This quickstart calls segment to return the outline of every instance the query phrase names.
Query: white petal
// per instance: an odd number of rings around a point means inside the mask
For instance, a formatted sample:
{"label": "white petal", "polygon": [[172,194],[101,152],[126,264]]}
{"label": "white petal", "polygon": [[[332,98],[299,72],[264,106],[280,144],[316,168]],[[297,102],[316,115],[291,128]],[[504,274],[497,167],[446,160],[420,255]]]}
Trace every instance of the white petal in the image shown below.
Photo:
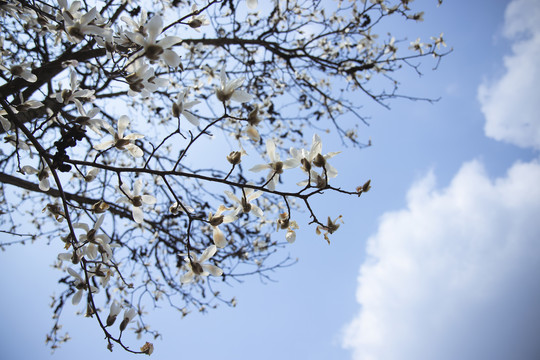
{"label": "white petal", "polygon": [[128,144],[126,147],[126,148],[133,157],[137,158],[142,157],[144,153],[143,152],[139,147],[133,144]]}
{"label": "white petal", "polygon": [[39,173],[39,171],[31,166],[27,165],[26,165],[22,167],[22,169],[23,173],[28,174],[35,174]]}
{"label": "white petal", "polygon": [[242,90],[235,90],[232,95],[231,98],[233,100],[237,102],[243,103],[251,101],[253,98],[253,96]]}
{"label": "white petal", "polygon": [[114,145],[114,141],[113,140],[109,140],[93,146],[94,149],[99,151],[107,149],[113,146]]}
{"label": "white petal", "polygon": [[81,299],[83,294],[83,290],[78,290],[75,294],[72,299],[72,304],[74,305],[78,305]]}
{"label": "white petal", "polygon": [[154,197],[150,195],[142,195],[142,199],[143,203],[150,205],[152,205],[156,203],[157,201],[158,200]]}
{"label": "white petal", "polygon": [[101,226],[103,222],[104,218],[104,214],[102,214],[97,220],[95,226],[94,224],[94,229],[99,229]]}
{"label": "white petal", "polygon": [[168,36],[164,38],[157,42],[157,45],[161,46],[163,49],[167,49],[174,45],[178,44],[182,42],[182,38],[181,38],[177,36]]}
{"label": "white petal", "polygon": [[205,271],[213,275],[214,276],[221,276],[223,273],[222,269],[214,265],[209,264],[205,264],[201,266]]}
{"label": "white petal", "polygon": [[250,125],[246,128],[246,133],[251,140],[255,142],[259,142],[260,138],[260,135],[257,129],[254,127]]}
{"label": "white petal", "polygon": [[[275,144],[273,141],[274,140],[269,139],[266,143],[267,154],[272,162],[274,162],[276,161]],[[279,160],[278,158],[277,160]]]}
{"label": "white petal", "polygon": [[138,207],[133,206],[132,210],[133,218],[136,223],[140,224],[142,223],[144,219],[144,215],[142,210]]}
{"label": "white petal", "polygon": [[169,66],[175,68],[179,66],[181,60],[180,58],[174,51],[170,50],[165,50],[161,57]]}
{"label": "white petal", "polygon": [[253,204],[251,204],[251,213],[252,213],[256,216],[260,218],[263,218],[264,216],[264,214],[262,210],[257,206]]}
{"label": "white petal", "polygon": [[205,250],[201,256],[202,257],[198,260],[201,262],[203,262],[207,260],[213,256],[217,251],[217,247],[215,245],[211,245],[206,249]]}
{"label": "white petal", "polygon": [[266,164],[260,164],[255,166],[248,170],[254,172],[259,172],[263,170],[271,168],[270,167],[270,166]]}
{"label": "white petal", "polygon": [[224,233],[216,226],[213,230],[213,240],[215,245],[219,248],[224,248],[227,244]]}
{"label": "white petal", "polygon": [[256,199],[262,195],[264,193],[261,191],[255,191],[248,196],[247,201],[250,202]]}
{"label": "white petal", "polygon": [[44,191],[48,191],[50,188],[49,180],[48,178],[44,178],[40,181],[39,186],[40,190]]}
{"label": "white petal", "polygon": [[182,113],[182,115],[184,115],[188,121],[194,125],[194,126],[198,126],[200,123],[199,119],[194,115],[184,110]]}
{"label": "white petal", "polygon": [[21,77],[25,80],[29,82],[36,82],[38,77],[29,71],[23,71],[21,75]]}
{"label": "white petal", "polygon": [[155,42],[155,40],[159,34],[160,34],[163,27],[163,22],[161,16],[158,15],[151,18],[148,22],[145,27],[146,27],[148,34],[148,38],[151,42]]}
{"label": "white petal", "polygon": [[144,138],[145,135],[141,134],[134,133],[127,135],[123,137],[123,139],[130,140],[135,140],[139,139]]}
{"label": "white petal", "polygon": [[11,128],[11,124],[9,120],[8,120],[2,116],[0,116],[0,121],[3,128],[6,133]]}
{"label": "white petal", "polygon": [[73,226],[75,228],[79,228],[85,230],[85,232],[88,232],[90,229],[88,225],[84,223],[73,223],[72,227]]}
{"label": "white petal", "polygon": [[258,5],[258,0],[247,0],[247,4],[248,8],[252,9],[256,9]]}
{"label": "white petal", "polygon": [[327,175],[329,178],[333,178],[337,177],[338,173],[338,172],[333,166],[326,162],[325,167]]}
{"label": "white petal", "polygon": [[128,117],[124,115],[118,119],[118,134],[119,138],[123,138],[124,133],[126,129],[129,125],[130,121]]}
{"label": "white petal", "polygon": [[192,281],[194,277],[194,273],[191,271],[189,271],[180,278],[181,283],[188,283]]}
{"label": "white petal", "polygon": [[231,201],[235,202],[239,204],[241,204],[241,202],[235,194],[230,191],[224,191],[225,193]]}
{"label": "white petal", "polygon": [[92,108],[87,114],[87,116],[90,118],[92,118],[100,112],[100,109],[96,107]]}
{"label": "white petal", "polygon": [[283,162],[283,168],[285,169],[289,169],[294,168],[300,165],[300,161],[299,160],[295,158],[290,158],[292,159],[288,159]]}
{"label": "white petal", "polygon": [[142,181],[141,179],[137,179],[134,184],[133,192],[133,196],[137,196],[141,193],[142,187]]}
{"label": "white petal", "polygon": [[74,270],[71,268],[67,268],[67,270],[69,274],[77,279],[82,282],[83,280],[79,274]]}
{"label": "white petal", "polygon": [[220,78],[222,87],[225,87],[227,80],[227,78],[225,70],[225,64],[223,64],[223,65],[220,72]]}

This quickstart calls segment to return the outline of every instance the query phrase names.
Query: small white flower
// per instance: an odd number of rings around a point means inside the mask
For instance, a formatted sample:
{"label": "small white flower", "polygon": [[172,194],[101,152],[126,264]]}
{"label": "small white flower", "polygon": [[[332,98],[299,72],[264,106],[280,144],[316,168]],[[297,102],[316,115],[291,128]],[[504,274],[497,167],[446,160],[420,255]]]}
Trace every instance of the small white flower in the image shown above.
{"label": "small white flower", "polygon": [[292,158],[288,159],[282,162],[278,153],[276,153],[276,149],[275,144],[270,138],[266,143],[267,155],[269,156],[270,162],[267,164],[261,164],[257,165],[250,169],[250,171],[257,172],[261,171],[265,169],[269,169],[270,171],[267,176],[268,188],[273,191],[279,180],[280,175],[283,173],[283,170],[293,168],[299,165],[299,160]]}
{"label": "small white flower", "polygon": [[233,212],[236,217],[240,213],[251,213],[261,219],[264,215],[263,211],[255,204],[250,203],[255,200],[264,193],[261,191],[255,191],[250,188],[244,190],[242,198],[240,199],[233,193],[229,191],[224,191],[229,198],[229,199],[237,204]]}
{"label": "small white flower", "polygon": [[191,123],[195,126],[198,126],[200,122],[198,118],[187,110],[200,103],[201,102],[197,100],[189,102],[185,102],[185,97],[188,91],[185,91],[178,94],[177,102],[173,103],[172,110],[172,115],[177,118],[180,118],[180,115],[182,115]]}
{"label": "small white flower", "polygon": [[208,264],[203,263],[208,260],[217,252],[217,247],[214,245],[210,245],[203,253],[199,259],[194,255],[192,255],[192,258],[186,257],[185,259],[187,263],[188,272],[184,274],[181,278],[181,283],[189,283],[193,281],[196,276],[207,276],[211,274],[214,276],[221,276],[223,273],[222,269],[214,265]]}
{"label": "small white flower", "polygon": [[94,180],[97,176],[99,172],[99,168],[96,168],[92,167],[87,173],[84,179],[86,182],[90,182]]}
{"label": "small white flower", "polygon": [[123,332],[127,326],[133,319],[137,313],[137,311],[133,308],[128,309],[130,310],[125,310],[124,313],[123,319],[119,326],[121,332]]}
{"label": "small white flower", "polygon": [[188,23],[189,26],[199,32],[200,32],[200,27],[203,26],[209,25],[211,23],[205,18],[207,17],[203,14],[199,14],[198,11],[197,6],[194,4],[192,7],[192,11],[194,14],[191,19]]}
{"label": "small white flower", "polygon": [[76,105],[79,109],[82,108],[81,100],[90,101],[94,99],[94,90],[84,89],[79,89],[79,83],[77,79],[77,74],[72,68],[70,71],[70,89],[64,89],[50,96],[56,98],[57,102],[65,104],[72,102]]}
{"label": "small white flower", "polygon": [[156,61],[160,59],[164,60],[166,64],[172,67],[176,67],[180,65],[180,58],[174,51],[169,49],[171,47],[181,42],[181,38],[174,36],[167,36],[158,41],[157,38],[161,33],[163,29],[163,20],[160,15],[156,15],[149,20],[144,27],[144,34],[140,32],[134,33],[129,32],[127,35],[133,42],[143,47],[144,54],[150,61]]}
{"label": "small white flower", "polygon": [[227,243],[225,236],[223,232],[219,227],[220,224],[232,222],[236,220],[236,216],[232,215],[222,215],[223,211],[231,210],[222,205],[221,205],[218,209],[214,215],[210,211],[209,215],[208,220],[210,224],[213,228],[213,240],[215,245],[220,248],[224,248]]}
{"label": "small white flower", "polygon": [[29,82],[36,82],[37,80],[37,76],[32,73],[31,69],[29,69],[29,68],[31,64],[29,63],[22,63],[20,64],[11,66],[9,70],[11,74],[15,77],[19,77]]}
{"label": "small white flower", "polygon": [[122,308],[120,304],[119,304],[115,301],[113,301],[113,303],[111,305],[109,314],[106,321],[106,326],[112,326],[116,320],[116,319]]}
{"label": "small white flower", "polygon": [[[298,161],[303,171],[309,174],[309,181],[319,187],[323,187],[326,186],[326,177],[333,178],[337,176],[338,172],[327,160],[340,153],[341,152],[332,152],[322,155],[322,143],[320,137],[316,134],[314,134],[311,148],[309,152],[304,149],[299,150],[294,148],[289,149],[291,156]],[[318,167],[323,169],[323,170],[321,175],[314,171],[313,167]],[[308,180],[304,180],[297,185],[304,186],[308,184]]]}
{"label": "small white flower", "polygon": [[40,181],[39,186],[40,190],[44,191],[48,191],[50,189],[49,176],[49,172],[48,168],[44,167],[43,163],[41,163],[39,169],[35,169],[34,167],[27,165],[22,167],[22,171],[25,173],[32,174],[37,174],[38,178]]}
{"label": "small white flower", "polygon": [[99,150],[99,151],[108,149],[112,147],[115,147],[120,150],[127,150],[133,157],[137,158],[143,156],[143,151],[137,145],[133,144],[136,139],[141,139],[145,135],[133,133],[128,135],[124,135],[125,130],[127,129],[130,121],[128,117],[124,115],[119,118],[117,125],[118,129],[116,133],[110,126],[106,129],[110,134],[114,136],[114,140],[109,140],[101,143],[94,146],[94,149]]}
{"label": "small white flower", "polygon": [[224,64],[220,72],[220,78],[221,86],[215,89],[217,98],[222,102],[226,102],[230,100],[233,100],[237,102],[244,103],[252,100],[252,96],[246,92],[242,90],[236,90],[244,83],[244,77],[229,81],[227,77]]}
{"label": "small white flower", "polygon": [[138,59],[128,67],[128,75],[126,76],[126,80],[129,86],[128,95],[134,97],[140,94],[144,98],[148,97],[159,88],[167,86],[168,80],[164,78],[160,78],[155,75],[155,70],[142,59]]}
{"label": "small white flower", "polygon": [[[74,285],[77,290],[77,292],[73,295],[72,302],[73,305],[78,305],[80,301],[85,290],[89,289],[88,288],[85,281],[83,279],[77,272],[70,268],[67,268],[68,273],[75,278]],[[92,286],[90,286],[90,290],[92,293],[96,293],[99,291],[96,287]]]}
{"label": "small white flower", "polygon": [[99,135],[101,135],[100,127],[105,127],[105,122],[100,119],[94,119],[94,117],[100,112],[100,108],[94,107],[87,112],[82,106],[82,104],[78,103],[76,105],[81,116],[76,117],[75,122],[79,124],[84,127],[87,127]]}
{"label": "small white flower", "polygon": [[132,193],[128,186],[124,181],[121,187],[121,191],[126,195],[117,200],[118,203],[127,203],[132,205],[132,212],[133,218],[136,223],[141,224],[144,220],[144,214],[141,208],[143,204],[153,205],[157,202],[156,198],[150,195],[145,194],[141,194],[142,186],[142,179],[137,179],[134,184],[133,191]]}
{"label": "small white flower", "polygon": [[85,250],[85,254],[91,259],[96,259],[98,250],[102,257],[104,262],[106,262],[112,258],[112,250],[110,244],[110,239],[107,235],[103,234],[97,234],[98,231],[102,224],[104,219],[103,213],[97,220],[92,229],[90,229],[88,225],[84,223],[77,223],[73,224],[73,227],[83,229],[86,233],[79,236],[79,242],[87,242]]}

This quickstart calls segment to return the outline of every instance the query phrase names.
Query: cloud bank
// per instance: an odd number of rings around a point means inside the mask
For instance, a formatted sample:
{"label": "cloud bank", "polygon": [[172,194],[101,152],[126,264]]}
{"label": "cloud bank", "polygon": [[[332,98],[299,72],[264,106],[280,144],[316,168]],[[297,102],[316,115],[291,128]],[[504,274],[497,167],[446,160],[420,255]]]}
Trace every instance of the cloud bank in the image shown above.
{"label": "cloud bank", "polygon": [[385,214],[376,235],[368,240],[368,259],[361,269],[357,299],[362,307],[360,313],[345,330],[344,346],[353,349],[355,359],[369,360],[398,359],[429,359],[446,360],[509,359],[532,360],[540,358],[540,343],[536,340],[540,330],[540,284],[540,229],[538,225],[540,209],[540,166],[537,162],[516,164],[509,169],[507,176],[493,181],[489,179],[480,163],[475,160],[464,165],[447,188],[440,191],[434,189],[434,176],[430,174],[413,186],[409,191],[407,209]]}
{"label": "cloud bank", "polygon": [[540,68],[538,64],[540,57],[540,2],[536,0],[515,0],[508,5],[505,15],[504,35],[514,41],[511,55],[504,58],[505,74],[491,84],[486,83],[479,87],[478,97],[486,120],[485,129],[486,136],[522,147],[532,147],[540,150]]}
{"label": "cloud bank", "polygon": [[[344,331],[343,345],[352,350],[354,360],[475,360],[479,359],[502,360],[540,360],[540,280],[540,162],[523,163],[517,161],[502,178],[490,179],[479,161],[464,163],[447,188],[436,189],[434,175],[430,173],[412,186],[408,193],[406,209],[383,214],[377,233],[368,240],[367,259],[360,269],[357,297],[362,309]],[[485,130],[486,136],[522,147],[540,148],[540,68],[537,64],[540,57],[540,2],[533,0],[515,0],[508,5],[505,16],[504,35],[513,40],[512,55],[504,58],[505,72],[497,81],[479,87],[479,100],[486,119]]]}

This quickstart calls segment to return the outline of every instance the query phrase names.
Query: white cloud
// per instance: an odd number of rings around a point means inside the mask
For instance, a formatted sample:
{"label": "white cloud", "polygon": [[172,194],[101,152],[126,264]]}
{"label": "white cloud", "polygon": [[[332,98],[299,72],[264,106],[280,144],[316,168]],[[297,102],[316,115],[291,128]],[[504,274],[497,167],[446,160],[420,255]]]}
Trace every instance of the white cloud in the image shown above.
{"label": "white cloud", "polygon": [[355,360],[449,360],[506,359],[534,360],[540,358],[540,278],[540,163],[515,163],[503,178],[491,181],[478,161],[472,161],[463,165],[448,187],[442,190],[436,190],[434,176],[430,174],[413,186],[408,194],[408,205],[405,210],[387,213],[383,216],[377,233],[368,240],[367,260],[361,268],[357,298],[362,310],[345,330],[344,346],[353,350]]}
{"label": "white cloud", "polygon": [[486,118],[485,130],[486,136],[522,147],[532,147],[540,150],[540,68],[539,64],[540,54],[540,2],[536,0],[514,0],[508,5],[505,15],[504,35],[514,41],[511,55],[504,58],[505,74],[491,84],[482,84],[477,91],[483,112]]}

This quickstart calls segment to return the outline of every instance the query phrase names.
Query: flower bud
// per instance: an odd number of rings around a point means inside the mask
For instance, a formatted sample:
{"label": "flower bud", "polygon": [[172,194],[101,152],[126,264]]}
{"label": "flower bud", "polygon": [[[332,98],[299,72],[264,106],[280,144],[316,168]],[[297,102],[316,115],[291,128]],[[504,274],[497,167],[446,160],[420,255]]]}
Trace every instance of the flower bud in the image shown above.
{"label": "flower bud", "polygon": [[236,165],[240,163],[241,161],[241,152],[237,151],[233,151],[227,156],[227,160],[233,165]]}
{"label": "flower bud", "polygon": [[318,167],[324,167],[325,163],[326,165],[326,161],[324,157],[320,153],[316,155],[313,161],[313,164]]}
{"label": "flower bud", "polygon": [[154,348],[152,343],[147,342],[140,348],[141,352],[142,352],[148,355],[151,355],[153,352]]}

